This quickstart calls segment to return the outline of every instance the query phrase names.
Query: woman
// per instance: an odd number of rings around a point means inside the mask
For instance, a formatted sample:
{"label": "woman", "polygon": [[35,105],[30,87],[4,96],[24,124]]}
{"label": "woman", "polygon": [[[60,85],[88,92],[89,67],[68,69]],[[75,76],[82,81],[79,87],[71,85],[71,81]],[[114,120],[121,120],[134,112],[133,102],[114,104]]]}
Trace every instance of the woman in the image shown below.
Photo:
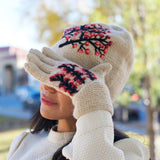
{"label": "woman", "polygon": [[[31,49],[27,57],[27,61],[25,65],[26,71],[41,82],[40,92],[41,96],[40,114],[35,115],[32,125],[32,131],[25,131],[18,136],[12,143],[8,157],[8,160],[24,160],[28,159],[33,160],[49,160],[53,159],[86,160],[145,160],[149,160],[149,153],[147,148],[137,140],[128,137],[114,129],[112,117],[113,113],[113,108],[112,104],[122,90],[128,78],[132,68],[134,57],[133,41],[130,35],[125,29],[118,26],[101,23],[92,23],[66,29],[61,39],[51,48],[43,48],[42,53],[40,51]],[[49,133],[44,131],[50,130]]]}

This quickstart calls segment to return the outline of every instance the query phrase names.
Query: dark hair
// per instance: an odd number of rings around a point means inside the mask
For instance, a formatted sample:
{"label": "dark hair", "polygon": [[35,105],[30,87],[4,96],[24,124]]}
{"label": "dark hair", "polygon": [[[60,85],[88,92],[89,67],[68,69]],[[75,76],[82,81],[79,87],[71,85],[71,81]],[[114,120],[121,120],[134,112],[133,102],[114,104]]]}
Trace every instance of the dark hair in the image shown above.
{"label": "dark hair", "polygon": [[38,109],[36,113],[35,113],[31,119],[31,126],[30,124],[31,133],[37,133],[43,130],[45,131],[49,131],[52,127],[58,123],[58,121],[56,120],[50,120],[45,118],[41,116],[40,111],[40,109]]}
{"label": "dark hair", "polygon": [[[31,133],[33,133],[34,134],[44,130],[45,131],[49,131],[52,127],[58,123],[58,121],[56,120],[49,120],[45,118],[42,117],[40,113],[40,109],[37,109],[39,110],[35,113],[31,119],[31,126],[30,124]],[[62,149],[66,146],[72,141],[70,140],[69,142],[58,149],[54,154],[52,158],[52,160],[67,160],[62,154]],[[128,138],[128,136],[124,133],[118,130],[114,127],[114,143],[119,140],[126,138]]]}

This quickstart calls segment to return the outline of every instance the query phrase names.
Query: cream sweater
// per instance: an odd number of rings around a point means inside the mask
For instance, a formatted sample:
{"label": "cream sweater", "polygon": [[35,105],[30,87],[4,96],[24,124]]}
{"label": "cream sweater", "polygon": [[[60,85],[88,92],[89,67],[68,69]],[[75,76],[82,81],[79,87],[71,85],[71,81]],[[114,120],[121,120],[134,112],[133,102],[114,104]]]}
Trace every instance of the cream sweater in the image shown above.
{"label": "cream sweater", "polygon": [[49,134],[46,132],[41,132],[37,134],[31,134],[29,130],[23,132],[13,140],[9,152],[7,160],[51,160],[52,157],[56,150],[73,138],[71,143],[62,150],[63,155],[67,158],[71,160],[149,160],[149,153],[148,148],[136,139],[128,138],[120,140],[113,144],[114,135],[112,118],[110,113],[106,111],[102,110],[98,110],[86,114],[80,117],[77,121],[76,125],[77,129],[76,133],[70,132],[61,133],[50,130]]}

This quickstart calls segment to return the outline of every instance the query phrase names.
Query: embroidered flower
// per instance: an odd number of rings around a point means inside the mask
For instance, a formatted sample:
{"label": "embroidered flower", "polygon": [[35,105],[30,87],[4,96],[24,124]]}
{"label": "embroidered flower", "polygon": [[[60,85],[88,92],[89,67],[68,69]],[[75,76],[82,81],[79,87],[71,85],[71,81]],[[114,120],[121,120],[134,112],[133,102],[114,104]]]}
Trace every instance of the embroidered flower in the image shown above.
{"label": "embroidered flower", "polygon": [[50,76],[49,79],[51,82],[54,81],[58,81],[60,82],[58,86],[60,89],[64,91],[69,93],[72,97],[73,94],[78,92],[78,86],[85,83],[85,82],[87,78],[93,81],[93,80],[97,79],[96,75],[89,71],[75,64],[63,64],[57,67],[59,70],[58,72]]}
{"label": "embroidered flower", "polygon": [[[65,30],[62,38],[65,38],[66,40],[65,42],[59,45],[59,47],[61,47],[72,44],[72,48],[77,48],[77,49],[78,53],[84,53],[88,55],[91,53],[90,49],[88,48],[87,47],[91,45],[95,48],[95,55],[96,55],[103,59],[108,50],[113,44],[113,43],[110,39],[112,38],[107,34],[112,32],[109,30],[111,29],[105,28],[100,24],[87,24],[85,25],[77,26],[69,28]],[[78,46],[79,43],[79,48],[76,47]]]}

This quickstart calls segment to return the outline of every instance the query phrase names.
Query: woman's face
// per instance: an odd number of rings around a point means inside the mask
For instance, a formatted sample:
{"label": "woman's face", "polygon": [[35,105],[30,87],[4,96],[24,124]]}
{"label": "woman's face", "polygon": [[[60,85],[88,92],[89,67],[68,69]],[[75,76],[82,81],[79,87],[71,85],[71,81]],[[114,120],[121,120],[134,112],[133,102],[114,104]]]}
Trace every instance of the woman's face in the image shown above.
{"label": "woman's face", "polygon": [[62,93],[51,87],[47,86],[43,84],[41,84],[40,89],[41,104],[40,108],[40,112],[43,117],[48,119],[55,120],[71,118],[73,114],[73,112],[74,106],[73,106],[71,98],[69,96],[65,95]]}

